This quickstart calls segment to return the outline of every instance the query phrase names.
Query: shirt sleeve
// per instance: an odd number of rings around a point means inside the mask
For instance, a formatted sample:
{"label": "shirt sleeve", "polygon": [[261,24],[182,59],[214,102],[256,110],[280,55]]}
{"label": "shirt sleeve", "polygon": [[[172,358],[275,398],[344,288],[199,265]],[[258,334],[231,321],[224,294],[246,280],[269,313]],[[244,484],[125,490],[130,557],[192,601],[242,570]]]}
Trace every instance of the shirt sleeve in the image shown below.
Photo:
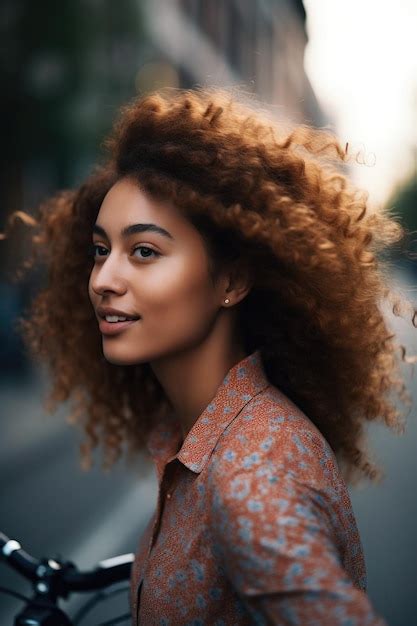
{"label": "shirt sleeve", "polygon": [[332,527],[331,517],[322,495],[312,487],[300,483],[290,475],[269,476],[269,487],[253,473],[240,472],[227,481],[220,481],[220,486],[214,490],[213,510],[213,549],[223,571],[257,625],[308,626],[387,626],[386,622],[374,611],[363,585],[355,584],[346,572]]}

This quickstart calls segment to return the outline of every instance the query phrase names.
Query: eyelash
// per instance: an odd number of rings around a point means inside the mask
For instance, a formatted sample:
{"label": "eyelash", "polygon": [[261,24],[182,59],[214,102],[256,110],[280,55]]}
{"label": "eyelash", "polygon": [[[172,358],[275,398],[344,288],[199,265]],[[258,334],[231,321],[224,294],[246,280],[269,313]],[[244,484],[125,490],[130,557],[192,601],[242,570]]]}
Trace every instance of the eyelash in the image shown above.
{"label": "eyelash", "polygon": [[[143,249],[150,250],[155,256],[156,257],[160,256],[160,253],[156,252],[154,249],[147,246],[142,245],[138,245],[133,248],[131,252],[133,254],[136,250]],[[106,249],[105,247],[99,244],[92,244],[89,251],[89,255],[93,257],[94,258],[96,258],[96,250],[97,248]],[[152,258],[152,255],[150,255],[146,257],[136,257],[143,259],[148,258]]]}

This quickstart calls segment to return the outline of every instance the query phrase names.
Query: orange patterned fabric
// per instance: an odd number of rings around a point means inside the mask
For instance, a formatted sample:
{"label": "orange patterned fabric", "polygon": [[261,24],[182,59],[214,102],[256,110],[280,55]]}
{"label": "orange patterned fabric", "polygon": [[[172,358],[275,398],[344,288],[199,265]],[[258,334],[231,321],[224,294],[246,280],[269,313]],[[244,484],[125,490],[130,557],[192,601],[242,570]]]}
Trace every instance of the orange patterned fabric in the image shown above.
{"label": "orange patterned fabric", "polygon": [[366,594],[366,575],[363,551],[347,488],[329,444],[312,422],[291,400],[267,381],[259,350],[232,366],[212,399],[182,442],[180,424],[173,418],[155,426],[148,441],[148,448],[154,460],[159,484],[158,500],[156,510],[140,540],[131,575],[131,605],[133,626],[230,626],[234,625],[331,626],[386,626],[386,622],[375,612]]}

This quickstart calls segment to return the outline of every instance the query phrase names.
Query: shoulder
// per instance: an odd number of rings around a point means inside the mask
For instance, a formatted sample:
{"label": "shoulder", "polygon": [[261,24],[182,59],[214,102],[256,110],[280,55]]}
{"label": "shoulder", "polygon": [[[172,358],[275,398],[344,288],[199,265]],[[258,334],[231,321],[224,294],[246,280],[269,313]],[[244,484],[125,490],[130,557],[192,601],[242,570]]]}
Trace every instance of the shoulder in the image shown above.
{"label": "shoulder", "polygon": [[278,473],[283,474],[312,487],[321,488],[332,485],[336,486],[342,480],[336,458],[327,440],[309,418],[286,396],[275,387],[271,385],[252,398],[224,432],[215,449],[210,466],[210,470],[214,477],[223,478],[238,474],[253,474],[255,478],[266,474],[271,478]]}
{"label": "shoulder", "polygon": [[252,508],[280,508],[280,501],[289,503],[302,515],[307,511],[298,505],[304,504],[316,513],[335,535],[345,535],[354,522],[352,506],[347,486],[341,474],[334,454],[328,442],[318,429],[298,407],[275,387],[270,386],[251,400],[224,432],[215,449],[208,468],[207,480],[214,508],[217,501],[227,508],[231,515],[240,515]]}

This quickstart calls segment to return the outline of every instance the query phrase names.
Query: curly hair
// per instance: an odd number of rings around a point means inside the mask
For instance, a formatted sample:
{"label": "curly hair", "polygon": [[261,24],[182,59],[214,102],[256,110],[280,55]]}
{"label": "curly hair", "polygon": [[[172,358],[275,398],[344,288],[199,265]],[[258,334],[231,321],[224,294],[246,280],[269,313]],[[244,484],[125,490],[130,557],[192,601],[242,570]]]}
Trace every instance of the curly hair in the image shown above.
{"label": "curly hair", "polygon": [[[378,482],[384,474],[372,460],[366,444],[365,423],[377,420],[401,434],[405,430],[398,407],[387,397],[394,389],[405,403],[411,404],[395,358],[397,345],[381,309],[384,299],[392,303],[395,315],[400,315],[404,303],[411,307],[414,327],[417,312],[405,298],[395,297],[389,285],[390,263],[383,254],[389,246],[403,239],[405,228],[384,208],[370,210],[368,193],[354,186],[343,170],[349,155],[332,132],[304,124],[288,126],[275,120],[254,98],[255,106],[226,89],[202,87],[193,89],[163,89],[135,99],[122,107],[109,136],[104,141],[105,157],[78,189],[61,191],[38,206],[36,218],[20,211],[21,218],[34,227],[32,257],[24,265],[29,268],[38,260],[47,265],[47,283],[36,296],[18,326],[34,356],[47,363],[52,381],[46,407],[51,412],[59,402],[72,399],[71,423],[81,424],[85,436],[80,448],[82,468],[91,468],[93,449],[100,443],[104,453],[103,466],[107,471],[122,454],[125,445],[128,459],[144,449],[152,425],[170,410],[169,402],[148,363],[124,366],[108,363],[102,354],[101,337],[86,288],[93,263],[88,253],[92,229],[105,195],[116,181],[129,175],[151,197],[171,201],[182,210],[200,232],[207,247],[213,281],[225,263],[236,262],[250,270],[253,288],[238,306],[238,324],[247,354],[259,348],[268,379],[298,405],[320,430],[334,451],[345,481],[355,483],[364,476]],[[405,348],[401,344],[402,360],[413,362],[414,357],[405,359]]]}

